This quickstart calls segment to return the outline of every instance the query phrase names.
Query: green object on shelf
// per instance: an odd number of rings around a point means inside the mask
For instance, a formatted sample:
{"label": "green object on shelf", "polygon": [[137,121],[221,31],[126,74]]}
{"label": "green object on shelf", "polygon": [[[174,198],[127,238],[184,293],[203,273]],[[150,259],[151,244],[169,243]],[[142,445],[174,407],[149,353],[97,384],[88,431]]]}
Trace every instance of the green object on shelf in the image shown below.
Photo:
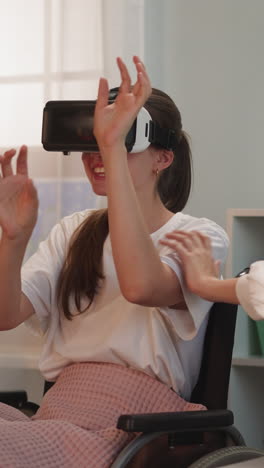
{"label": "green object on shelf", "polygon": [[260,347],[261,355],[264,356],[264,320],[260,320],[255,322],[257,330],[259,342]]}
{"label": "green object on shelf", "polygon": [[262,356],[262,352],[260,344],[259,336],[258,331],[256,325],[256,321],[252,319],[244,313],[245,315],[245,319],[247,322],[247,327],[248,335],[247,333],[248,339],[248,354],[251,356]]}

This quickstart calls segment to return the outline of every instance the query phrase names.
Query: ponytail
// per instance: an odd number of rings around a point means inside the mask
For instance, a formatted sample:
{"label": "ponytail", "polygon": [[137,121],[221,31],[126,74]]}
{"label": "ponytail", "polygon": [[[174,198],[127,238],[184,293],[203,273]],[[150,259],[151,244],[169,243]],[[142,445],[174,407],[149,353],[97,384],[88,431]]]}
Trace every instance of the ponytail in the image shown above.
{"label": "ponytail", "polygon": [[172,130],[175,134],[178,142],[173,150],[174,158],[172,164],[161,172],[157,185],[157,189],[160,197],[167,209],[173,212],[181,211],[187,203],[191,188],[192,176],[192,159],[190,146],[187,134],[182,129],[182,121],[180,112],[172,99],[164,92],[152,87],[152,93],[144,106],[148,111],[155,122],[162,128],[166,128]]}
{"label": "ponytail", "polygon": [[174,159],[171,165],[163,171],[160,175],[157,187],[161,200],[167,209],[175,213],[182,210],[185,206],[188,200],[190,194],[192,177],[192,161],[190,145],[189,143],[187,134],[183,131],[181,133],[180,140],[174,152]]}

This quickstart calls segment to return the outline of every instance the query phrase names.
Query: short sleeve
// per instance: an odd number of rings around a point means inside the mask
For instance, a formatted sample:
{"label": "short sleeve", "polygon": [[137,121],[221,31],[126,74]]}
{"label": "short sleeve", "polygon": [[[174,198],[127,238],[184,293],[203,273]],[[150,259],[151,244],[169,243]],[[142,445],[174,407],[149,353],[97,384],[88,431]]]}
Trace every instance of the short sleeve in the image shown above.
{"label": "short sleeve", "polygon": [[[201,325],[208,313],[212,305],[212,303],[201,298],[190,291],[187,286],[182,271],[181,264],[176,252],[169,249],[168,253],[160,256],[161,260],[169,266],[175,273],[180,283],[183,294],[187,307],[185,310],[178,310],[167,307],[159,309],[166,316],[167,320],[169,319],[178,336],[184,340],[191,340],[196,336]],[[204,223],[193,227],[193,230],[199,231],[206,235],[211,239],[212,253],[215,260],[220,260],[220,270],[223,271],[223,267],[226,260],[229,242],[225,231],[219,226],[213,223],[211,226]]]}
{"label": "short sleeve", "polygon": [[21,274],[22,280],[22,291],[27,297],[33,305],[35,312],[32,317],[25,321],[25,325],[29,327],[35,334],[44,334],[49,326],[51,311],[56,301],[56,287],[59,274],[65,257],[66,247],[66,238],[62,223],[58,223],[51,231],[47,239],[40,243],[36,253],[29,258],[27,262],[23,265]]}
{"label": "short sleeve", "polygon": [[236,284],[236,292],[240,303],[243,308],[248,315],[254,320],[264,320],[264,261],[257,261],[250,266],[250,270],[248,274],[241,276],[238,280]]}

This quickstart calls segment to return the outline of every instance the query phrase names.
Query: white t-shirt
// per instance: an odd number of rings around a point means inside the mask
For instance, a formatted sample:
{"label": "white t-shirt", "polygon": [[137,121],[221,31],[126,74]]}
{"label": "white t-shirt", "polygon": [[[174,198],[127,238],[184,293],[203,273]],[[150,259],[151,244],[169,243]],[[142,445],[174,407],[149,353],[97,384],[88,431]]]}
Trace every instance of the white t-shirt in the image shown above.
{"label": "white t-shirt", "polygon": [[[224,263],[227,254],[228,240],[225,232],[220,226],[205,218],[200,219],[180,213],[175,214],[168,222],[151,235],[153,242],[159,253],[162,261],[171,267],[179,279],[188,309],[184,310],[177,310],[166,307],[147,307],[128,302],[121,294],[114,265],[109,234],[105,242],[103,253],[103,270],[105,277],[97,295],[89,309],[81,315],[77,315],[70,321],[65,318],[62,311],[58,309],[56,297],[56,287],[58,276],[64,261],[70,238],[75,230],[92,211],[86,210],[66,217],[53,228],[47,240],[41,243],[36,253],[27,261],[22,270],[22,290],[34,307],[35,313],[26,323],[36,331],[44,334],[44,344],[39,365],[45,379],[54,381],[65,366],[75,362],[91,361],[116,363],[140,370],[160,380],[184,397],[188,399],[197,380],[200,365],[204,335],[210,303],[189,292],[183,280],[180,264],[176,254],[170,248],[160,245],[159,241],[166,233],[175,229],[198,230],[208,235],[211,239],[214,257]],[[85,298],[82,306],[88,303]]]}
{"label": "white t-shirt", "polygon": [[252,319],[257,320],[264,319],[264,261],[258,261],[251,264],[249,273],[244,275],[239,278],[236,284],[236,292],[240,303],[244,309]]}

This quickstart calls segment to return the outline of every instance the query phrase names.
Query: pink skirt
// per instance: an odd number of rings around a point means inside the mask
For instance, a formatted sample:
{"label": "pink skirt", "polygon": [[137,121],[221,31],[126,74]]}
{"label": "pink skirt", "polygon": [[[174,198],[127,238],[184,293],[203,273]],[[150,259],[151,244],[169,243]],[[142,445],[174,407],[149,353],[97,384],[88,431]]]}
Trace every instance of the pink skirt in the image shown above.
{"label": "pink skirt", "polygon": [[115,428],[118,418],[121,414],[134,413],[144,413],[197,410],[205,409],[204,406],[187,402],[162,383],[139,371],[114,364],[102,363],[80,363],[67,366],[60,375],[56,383],[46,394],[38,411],[31,419],[19,411],[4,404],[0,404],[0,468],[37,467],[46,468],[105,468],[109,467],[123,447],[138,434],[124,432]]}

